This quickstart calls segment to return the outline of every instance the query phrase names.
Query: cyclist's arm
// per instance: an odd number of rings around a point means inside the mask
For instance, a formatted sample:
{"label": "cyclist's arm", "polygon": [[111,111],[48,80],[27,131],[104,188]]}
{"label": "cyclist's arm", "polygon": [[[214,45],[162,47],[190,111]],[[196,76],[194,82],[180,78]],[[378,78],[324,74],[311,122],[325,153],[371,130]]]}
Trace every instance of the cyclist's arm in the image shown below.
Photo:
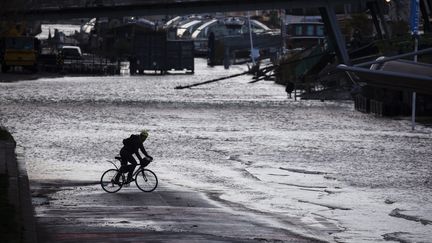
{"label": "cyclist's arm", "polygon": [[135,154],[141,163],[142,159],[142,158],[138,151],[135,153]]}
{"label": "cyclist's arm", "polygon": [[146,151],[143,145],[141,143],[140,148],[141,152],[147,157],[151,158],[152,160],[152,158]]}

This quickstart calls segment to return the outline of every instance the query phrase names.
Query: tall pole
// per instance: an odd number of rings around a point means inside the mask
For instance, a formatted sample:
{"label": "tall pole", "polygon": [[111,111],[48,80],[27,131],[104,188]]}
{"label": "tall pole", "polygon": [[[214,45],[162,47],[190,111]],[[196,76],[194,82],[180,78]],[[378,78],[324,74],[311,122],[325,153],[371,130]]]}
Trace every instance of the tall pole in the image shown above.
{"label": "tall pole", "polygon": [[[419,25],[419,0],[411,0],[410,22],[411,26],[411,32],[414,38],[414,51],[417,52],[418,50],[418,43],[419,35],[418,31]],[[415,90],[412,94],[412,110],[411,123],[411,127],[413,131],[415,130],[416,122],[415,123],[416,109],[416,93]],[[414,60],[416,63],[418,58],[416,54],[414,57]]]}
{"label": "tall pole", "polygon": [[[416,109],[416,92],[414,91],[412,95],[412,129],[414,132],[415,128],[416,122],[415,123]],[[418,50],[418,35],[415,35],[415,39],[414,50],[416,53]],[[417,62],[418,58],[418,57],[416,54],[414,57],[414,62]]]}
{"label": "tall pole", "polygon": [[282,42],[281,44],[282,48],[281,54],[285,54],[284,53],[286,49],[286,34],[287,36],[286,30],[287,32],[286,23],[286,11],[287,10],[283,9],[281,10],[280,11],[281,32],[281,36]]}
{"label": "tall pole", "polygon": [[249,29],[250,45],[250,49],[251,57],[253,65],[254,67],[256,63],[255,62],[255,55],[254,51],[252,35],[252,31],[250,18],[250,14],[248,11],[248,23]]}

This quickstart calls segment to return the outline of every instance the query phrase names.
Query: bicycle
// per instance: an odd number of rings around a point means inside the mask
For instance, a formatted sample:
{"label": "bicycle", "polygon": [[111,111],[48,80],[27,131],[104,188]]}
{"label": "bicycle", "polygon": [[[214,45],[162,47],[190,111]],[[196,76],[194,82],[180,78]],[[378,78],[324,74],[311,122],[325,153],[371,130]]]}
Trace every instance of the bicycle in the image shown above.
{"label": "bicycle", "polygon": [[[114,163],[110,161],[108,161],[116,167],[115,169],[110,169],[104,172],[101,177],[100,182],[103,190],[109,193],[115,193],[119,191],[126,184],[126,174],[129,172],[122,173],[120,172],[120,168]],[[134,171],[132,178],[134,179],[136,185],[141,191],[146,192],[151,192],[155,190],[158,184],[158,180],[156,174],[152,171],[144,167],[148,165],[148,163],[144,165],[144,164],[138,164],[136,168],[139,168]],[[115,178],[119,172],[121,175],[118,182],[115,182]],[[114,158],[121,162],[121,157],[117,156]]]}

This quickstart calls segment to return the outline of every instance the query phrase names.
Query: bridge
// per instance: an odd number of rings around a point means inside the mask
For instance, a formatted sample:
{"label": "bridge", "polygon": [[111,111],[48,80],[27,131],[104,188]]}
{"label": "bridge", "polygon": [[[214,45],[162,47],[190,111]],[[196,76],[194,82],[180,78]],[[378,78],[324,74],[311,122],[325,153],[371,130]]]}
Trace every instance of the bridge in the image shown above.
{"label": "bridge", "polygon": [[372,0],[293,0],[192,0],[174,1],[176,0],[158,1],[151,0],[105,1],[81,1],[77,0],[67,1],[55,1],[48,4],[41,1],[31,1],[31,4],[15,9],[12,11],[4,13],[2,17],[11,17],[19,15],[23,16],[27,19],[54,19],[52,20],[91,17],[111,17],[134,16],[169,15],[181,15],[197,13],[231,12],[236,11],[265,10],[276,9],[311,8],[316,8],[347,4],[352,4],[358,6],[364,5]]}

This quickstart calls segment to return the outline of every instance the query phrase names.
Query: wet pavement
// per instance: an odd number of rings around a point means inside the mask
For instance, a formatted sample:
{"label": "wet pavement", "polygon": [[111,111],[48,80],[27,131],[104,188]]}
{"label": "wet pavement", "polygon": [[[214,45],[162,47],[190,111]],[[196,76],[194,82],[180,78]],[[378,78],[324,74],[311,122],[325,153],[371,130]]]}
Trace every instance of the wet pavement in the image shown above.
{"label": "wet pavement", "polygon": [[[203,60],[197,59],[196,75],[89,77],[68,77],[9,83],[0,83],[0,122],[11,130],[27,163],[39,225],[54,241],[74,242],[90,240],[103,243],[102,236],[127,242],[134,237],[139,241],[147,234],[149,241],[162,237],[167,241],[185,237],[195,237],[196,241],[297,241],[316,239],[333,242],[373,242],[389,240],[408,242],[428,242],[432,237],[432,199],[431,128],[419,125],[417,131],[411,132],[409,119],[395,119],[379,118],[356,112],[351,102],[292,101],[287,99],[283,87],[265,81],[251,84],[249,77],[243,76],[186,90],[175,90],[174,87],[234,74],[246,71],[245,67],[235,66],[229,70],[218,68],[207,68]],[[113,195],[106,193],[96,184],[103,172],[113,166],[109,163],[121,148],[121,140],[143,128],[150,129],[150,137],[145,144],[148,151],[156,160],[148,166],[159,176],[160,185],[154,193],[142,193],[134,185]],[[81,232],[79,239],[70,238],[77,232]]]}
{"label": "wet pavement", "polygon": [[253,213],[239,206],[228,205],[218,200],[211,200],[210,198],[218,199],[217,193],[212,194],[189,191],[184,191],[180,188],[172,187],[168,188],[160,187],[154,193],[142,193],[134,186],[123,188],[119,193],[109,194],[101,191],[99,186],[81,182],[56,181],[49,183],[40,183],[34,182],[34,193],[40,206],[36,209],[39,224],[40,242],[188,242],[249,242],[278,241],[283,240],[289,242],[315,242],[314,240],[303,237],[297,236],[282,228],[276,228],[267,222],[272,219],[268,215],[257,212]]}

